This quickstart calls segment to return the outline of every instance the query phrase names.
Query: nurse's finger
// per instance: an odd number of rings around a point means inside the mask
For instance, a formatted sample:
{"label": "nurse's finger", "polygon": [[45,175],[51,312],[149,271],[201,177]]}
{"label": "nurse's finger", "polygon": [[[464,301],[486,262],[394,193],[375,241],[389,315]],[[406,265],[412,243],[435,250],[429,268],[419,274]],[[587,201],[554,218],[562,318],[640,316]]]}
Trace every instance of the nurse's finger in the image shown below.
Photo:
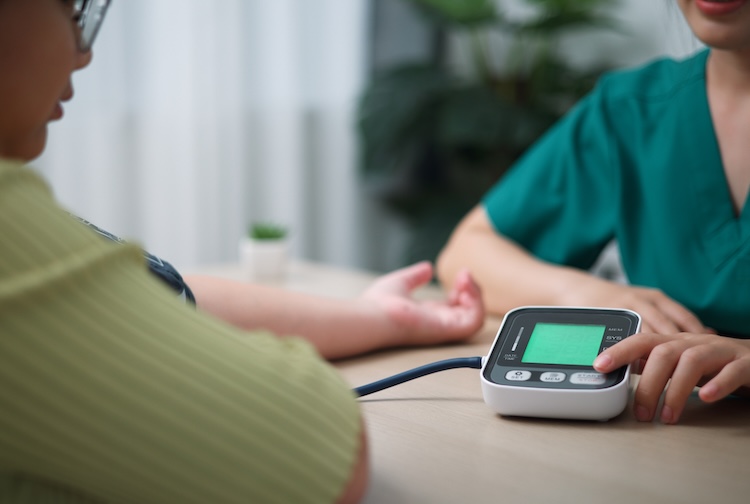
{"label": "nurse's finger", "polygon": [[631,373],[638,375],[640,375],[645,367],[646,359],[642,358],[641,358],[632,363],[631,368]]}
{"label": "nurse's finger", "polygon": [[699,333],[706,332],[706,329],[702,322],[689,310],[680,304],[664,295],[655,301],[658,309],[667,317],[668,317],[677,328],[679,332],[688,332]]}
{"label": "nurse's finger", "polygon": [[704,376],[714,374],[732,361],[733,353],[729,348],[718,345],[701,344],[684,349],[673,372],[669,386],[665,394],[662,410],[660,416],[662,422],[670,424],[677,423],[683,411],[688,398]]}
{"label": "nurse's finger", "polygon": [[673,334],[680,331],[677,325],[651,300],[644,300],[633,308],[642,318],[642,325],[650,332],[662,334]]}
{"label": "nurse's finger", "polygon": [[[710,380],[699,390],[699,397],[706,402],[715,402],[733,393],[737,393],[739,389],[750,384],[750,363],[745,357],[731,362],[727,364]],[[742,393],[739,395],[747,395]]]}
{"label": "nurse's finger", "polygon": [[630,336],[602,352],[594,361],[593,366],[597,371],[604,373],[610,372],[618,368],[638,361],[643,359],[647,359],[654,347],[669,340],[669,337],[649,332],[650,333],[641,333]]}
{"label": "nurse's finger", "polygon": [[643,370],[634,395],[634,409],[636,418],[640,421],[651,421],[654,417],[660,399],[668,383],[678,364],[681,354],[685,350],[686,342],[674,340],[659,345],[653,348]]}
{"label": "nurse's finger", "polygon": [[640,333],[653,333],[657,332],[645,321],[642,321],[641,326]]}

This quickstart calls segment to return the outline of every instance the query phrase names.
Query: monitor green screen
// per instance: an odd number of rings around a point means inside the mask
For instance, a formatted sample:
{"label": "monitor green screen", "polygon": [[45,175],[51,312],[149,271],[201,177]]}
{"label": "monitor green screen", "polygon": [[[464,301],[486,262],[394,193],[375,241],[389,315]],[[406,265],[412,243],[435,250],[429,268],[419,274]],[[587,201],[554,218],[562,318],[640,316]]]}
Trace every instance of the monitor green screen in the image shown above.
{"label": "monitor green screen", "polygon": [[599,351],[606,328],[604,325],[585,325],[542,323],[537,323],[533,330],[521,361],[525,363],[591,366]]}

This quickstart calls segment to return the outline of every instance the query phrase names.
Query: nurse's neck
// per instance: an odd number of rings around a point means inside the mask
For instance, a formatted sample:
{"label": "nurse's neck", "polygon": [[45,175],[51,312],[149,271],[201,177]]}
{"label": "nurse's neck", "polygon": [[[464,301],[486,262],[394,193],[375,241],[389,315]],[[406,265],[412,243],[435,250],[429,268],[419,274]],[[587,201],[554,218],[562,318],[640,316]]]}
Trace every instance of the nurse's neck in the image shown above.
{"label": "nurse's neck", "polygon": [[750,100],[750,50],[740,51],[735,51],[712,49],[707,64],[706,75],[711,87],[722,93],[727,93],[732,100]]}

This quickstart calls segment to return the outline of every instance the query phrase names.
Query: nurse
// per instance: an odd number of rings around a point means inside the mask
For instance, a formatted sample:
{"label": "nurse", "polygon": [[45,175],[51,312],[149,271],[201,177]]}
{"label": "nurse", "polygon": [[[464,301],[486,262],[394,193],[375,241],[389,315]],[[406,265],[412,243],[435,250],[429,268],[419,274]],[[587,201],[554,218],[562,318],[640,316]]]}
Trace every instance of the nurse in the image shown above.
{"label": "nurse", "polygon": [[[646,360],[634,402],[638,419],[648,422],[658,415],[664,423],[676,423],[694,386],[704,384],[699,397],[710,403],[750,384],[750,342],[734,338],[750,338],[750,211],[747,201],[750,176],[750,0],[676,0],[691,29],[708,48],[683,61],[664,59],[633,70],[610,74],[511,169],[459,225],[438,259],[438,274],[446,286],[459,268],[467,265],[482,287],[488,311],[503,313],[516,306],[533,304],[622,307],[641,313],[646,334],[630,338],[601,355],[595,365],[603,372],[633,361]],[[587,272],[607,243],[616,239],[630,286],[608,281]],[[657,412],[657,402],[671,377],[662,410]]]}

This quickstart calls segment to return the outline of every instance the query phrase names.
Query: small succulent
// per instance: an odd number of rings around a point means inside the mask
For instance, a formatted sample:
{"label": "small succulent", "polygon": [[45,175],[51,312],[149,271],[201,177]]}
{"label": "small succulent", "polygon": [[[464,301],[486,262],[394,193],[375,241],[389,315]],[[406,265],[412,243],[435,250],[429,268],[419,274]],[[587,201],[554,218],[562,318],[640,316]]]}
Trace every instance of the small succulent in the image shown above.
{"label": "small succulent", "polygon": [[253,239],[260,240],[277,240],[282,239],[287,236],[288,229],[280,225],[268,222],[258,222],[250,225],[248,232],[248,236]]}

